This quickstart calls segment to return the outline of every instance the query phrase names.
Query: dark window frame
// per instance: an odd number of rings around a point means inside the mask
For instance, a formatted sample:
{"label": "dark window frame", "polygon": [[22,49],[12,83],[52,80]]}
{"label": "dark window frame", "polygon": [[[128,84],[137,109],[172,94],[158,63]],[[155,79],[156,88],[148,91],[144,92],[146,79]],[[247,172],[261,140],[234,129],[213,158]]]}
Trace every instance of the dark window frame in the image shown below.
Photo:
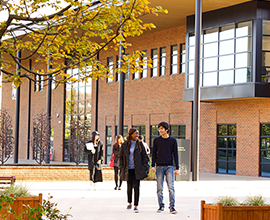
{"label": "dark window frame", "polygon": [[[107,164],[109,162],[111,155],[112,150],[112,126],[108,125],[110,126],[106,125],[105,132],[105,142],[106,140],[105,145],[105,159],[104,163]],[[110,144],[108,144],[108,138],[111,138],[111,140]],[[111,132],[110,130],[111,134],[109,136],[108,132],[110,127],[111,130]],[[111,150],[108,155],[108,150],[109,146]]]}
{"label": "dark window frame", "polygon": [[[237,137],[237,124],[231,123],[233,124],[228,124],[224,123],[224,124],[217,124],[217,133],[216,154],[217,152],[216,161],[216,172],[220,174],[225,174],[236,175],[237,170],[236,169],[236,159],[234,161],[228,159],[229,157],[229,151],[235,151],[235,158],[236,158],[237,152],[237,143],[236,145]],[[219,150],[227,151],[226,152],[226,160],[220,160],[219,157]],[[226,126],[226,135],[219,135],[219,126],[223,126],[224,125]],[[229,163],[235,163],[235,173],[229,173],[229,171],[228,167]],[[219,147],[219,138],[226,138],[226,147]],[[219,172],[219,163],[226,163],[226,172]],[[229,148],[229,143],[228,139],[230,138],[235,138],[235,148]],[[236,134],[234,135],[229,135],[229,126],[235,126],[236,128]]]}
{"label": "dark window frame", "polygon": [[270,169],[269,170],[269,175],[262,175],[262,166],[265,165],[269,165],[270,168],[270,162],[269,160],[269,163],[265,162],[262,162],[262,153],[265,152],[270,151],[270,147],[269,149],[265,148],[263,150],[262,145],[262,140],[266,138],[269,138],[269,143],[270,141],[270,133],[267,135],[263,135],[262,128],[263,125],[270,125],[270,123],[260,123],[260,146],[259,163],[259,175],[262,177],[270,177]]}
{"label": "dark window frame", "polygon": [[[170,127],[170,136],[171,136],[177,139],[186,139],[186,129],[186,125],[182,124],[171,124]],[[179,134],[175,135],[171,134],[172,128],[172,126],[177,126],[177,133]],[[181,128],[182,127],[184,127],[185,129],[184,134],[180,134]]]}
{"label": "dark window frame", "polygon": [[[167,75],[166,74],[166,67],[167,51],[166,46],[162,47],[160,47],[159,51],[160,55],[159,59],[160,63],[159,68],[159,72],[160,74],[158,75],[163,76]],[[165,65],[162,65],[162,59],[165,59]],[[165,49],[165,56],[163,56],[162,50]],[[162,74],[163,71],[161,70],[164,69],[164,74]]]}
{"label": "dark window frame", "polygon": [[[151,77],[158,77],[158,48],[155,48],[151,49],[151,54],[152,64],[151,73]],[[157,57],[155,58],[153,58],[154,51],[156,51],[157,55]],[[157,65],[155,67],[154,64],[154,60],[156,60]],[[156,72],[156,76],[153,75],[154,70],[156,70],[157,74]]]}

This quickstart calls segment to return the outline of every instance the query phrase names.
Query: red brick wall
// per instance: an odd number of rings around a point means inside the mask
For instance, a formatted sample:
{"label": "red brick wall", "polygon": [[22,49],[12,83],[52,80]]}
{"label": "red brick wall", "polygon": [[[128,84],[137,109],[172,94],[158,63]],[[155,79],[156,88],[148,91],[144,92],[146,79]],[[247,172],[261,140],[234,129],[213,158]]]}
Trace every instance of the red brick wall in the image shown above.
{"label": "red brick wall", "polygon": [[[83,181],[88,181],[89,179],[89,171],[87,167],[73,167],[65,166],[67,167],[61,166],[3,166],[5,167],[0,167],[0,176],[10,176],[14,175],[15,176],[17,180],[34,180],[45,181],[49,180],[62,181],[78,180]],[[102,172],[103,176],[103,180],[105,181],[114,179],[114,173],[113,168],[109,167],[104,167]]]}
{"label": "red brick wall", "polygon": [[[54,151],[53,155],[55,161],[62,161],[63,155],[63,134],[64,112],[64,103],[63,105],[64,97],[64,85],[58,87],[52,91],[52,100],[51,119],[52,117],[51,125],[54,130]],[[27,141],[28,111],[28,80],[24,79],[24,81],[21,85],[20,91],[21,95],[20,104],[20,120],[19,139],[20,137],[19,146],[19,159],[27,159]],[[47,91],[46,82],[43,83],[43,90],[38,92],[34,92],[34,84],[32,81],[31,90],[31,133],[32,131],[32,121],[35,116],[42,111],[47,112]],[[12,117],[13,127],[13,132],[15,129],[15,105],[16,101],[12,99],[12,83],[3,83],[2,92],[2,107],[8,110]],[[40,69],[47,69],[46,65],[40,66],[37,67]],[[30,150],[30,159],[32,159],[32,150]],[[23,64],[28,67],[28,61],[23,63]],[[59,114],[59,118],[55,117],[58,112]],[[22,51],[22,56],[26,55]],[[33,62],[33,66],[35,65]]]}

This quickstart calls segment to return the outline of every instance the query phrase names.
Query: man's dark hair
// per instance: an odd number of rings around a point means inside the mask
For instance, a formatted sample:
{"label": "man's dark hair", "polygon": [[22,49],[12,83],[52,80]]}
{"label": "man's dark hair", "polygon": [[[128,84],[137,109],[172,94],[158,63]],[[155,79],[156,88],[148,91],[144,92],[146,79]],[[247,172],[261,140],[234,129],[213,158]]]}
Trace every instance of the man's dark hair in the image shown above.
{"label": "man's dark hair", "polygon": [[161,122],[158,124],[158,128],[161,127],[163,127],[166,131],[167,129],[167,133],[169,133],[169,124],[166,122]]}

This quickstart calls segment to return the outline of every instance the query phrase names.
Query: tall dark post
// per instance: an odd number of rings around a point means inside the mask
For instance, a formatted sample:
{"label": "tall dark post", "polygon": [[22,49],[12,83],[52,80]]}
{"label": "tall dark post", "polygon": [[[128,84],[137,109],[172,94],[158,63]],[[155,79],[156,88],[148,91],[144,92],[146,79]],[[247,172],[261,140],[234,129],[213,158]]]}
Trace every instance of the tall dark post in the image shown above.
{"label": "tall dark post", "polygon": [[[51,87],[52,81],[52,75],[50,75],[48,76],[47,85],[47,115],[49,122],[49,133],[50,131],[49,139],[51,136],[51,91],[52,85]],[[46,163],[50,163],[50,149],[51,147],[49,143],[47,151]],[[51,68],[52,70],[52,65],[50,64],[51,60],[49,60],[49,63],[47,67],[48,71],[49,72]]]}
{"label": "tall dark post", "polygon": [[[31,125],[30,127],[31,121],[31,80],[29,80],[28,89],[28,125],[27,132],[28,130],[27,137],[27,160],[31,159],[30,158],[30,129]],[[30,58],[29,63],[29,68],[31,71],[32,67],[32,61]]]}
{"label": "tall dark post", "polygon": [[197,181],[199,176],[199,156],[198,158],[199,152],[199,121],[200,99],[200,47],[201,41],[200,43],[201,37],[201,19],[202,15],[201,8],[201,0],[196,0],[195,22],[195,71],[194,84],[194,88],[193,119],[193,164],[192,181]]}
{"label": "tall dark post", "polygon": [[[119,134],[123,135],[124,117],[124,89],[125,73],[121,71],[119,75],[120,75],[119,80],[119,108],[118,121],[118,125],[119,129],[118,134]],[[119,72],[122,65],[123,57],[125,50],[123,46],[120,46],[119,57],[118,64],[119,70]],[[120,44],[122,43],[121,41]]]}
{"label": "tall dark post", "polygon": [[[98,102],[99,86],[99,81],[97,78],[95,85],[96,85],[95,88],[96,86],[95,95],[95,130],[98,131]],[[97,60],[99,60],[99,53],[97,56]]]}
{"label": "tall dark post", "polygon": [[[14,158],[14,163],[18,164],[19,147],[19,129],[20,111],[20,85],[16,90],[16,99],[15,116],[15,141]],[[21,73],[21,68],[17,63],[16,68],[17,74],[20,75]],[[20,58],[21,58],[21,51],[17,51],[17,57]],[[17,61],[20,62],[20,61],[21,60]]]}

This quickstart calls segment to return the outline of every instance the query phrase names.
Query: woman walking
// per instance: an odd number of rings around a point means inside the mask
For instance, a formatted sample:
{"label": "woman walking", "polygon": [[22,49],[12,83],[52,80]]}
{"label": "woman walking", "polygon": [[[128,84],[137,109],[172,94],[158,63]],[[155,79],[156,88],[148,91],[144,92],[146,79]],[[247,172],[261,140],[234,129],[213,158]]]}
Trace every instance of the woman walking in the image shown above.
{"label": "woman walking", "polygon": [[138,141],[139,131],[135,128],[130,128],[128,134],[127,139],[122,146],[120,152],[120,164],[121,174],[124,181],[127,181],[127,196],[128,204],[127,208],[129,211],[132,207],[132,192],[134,188],[134,212],[139,213],[138,207],[139,201],[139,194],[140,180],[141,180],[147,177],[148,163],[149,159],[147,155],[144,147],[142,143]]}
{"label": "woman walking", "polygon": [[[119,163],[120,153],[121,145],[122,145],[124,141],[122,135],[118,135],[116,138],[116,142],[113,146],[113,155],[115,156],[114,161],[114,172],[115,182],[115,186],[114,190],[117,190],[118,187],[118,190],[121,190],[122,181],[121,172],[120,172],[119,171]],[[120,180],[119,185],[118,184],[118,174],[120,173]]]}
{"label": "woman walking", "polygon": [[100,142],[99,134],[97,131],[93,131],[92,134],[92,140],[90,141],[90,145],[92,142],[93,146],[89,149],[85,148],[85,153],[88,154],[88,169],[90,173],[90,185],[95,187],[95,183],[97,182],[101,182],[103,181],[102,174],[102,164],[101,166],[103,159],[103,145],[101,141]]}

